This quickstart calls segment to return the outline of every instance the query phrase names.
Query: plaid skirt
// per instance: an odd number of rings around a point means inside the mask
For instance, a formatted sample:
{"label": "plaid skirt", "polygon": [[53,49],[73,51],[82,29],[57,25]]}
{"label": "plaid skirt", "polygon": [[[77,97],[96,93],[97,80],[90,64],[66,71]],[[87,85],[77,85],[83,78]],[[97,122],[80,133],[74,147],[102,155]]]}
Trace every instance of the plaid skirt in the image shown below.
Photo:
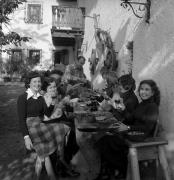
{"label": "plaid skirt", "polygon": [[43,123],[40,117],[28,117],[26,122],[27,122],[28,131],[33,144],[33,146],[37,154],[40,158],[44,158],[49,155],[53,153],[58,147],[60,145],[64,144],[66,134],[67,134],[70,129],[67,125],[60,123],[55,123],[47,124]]}

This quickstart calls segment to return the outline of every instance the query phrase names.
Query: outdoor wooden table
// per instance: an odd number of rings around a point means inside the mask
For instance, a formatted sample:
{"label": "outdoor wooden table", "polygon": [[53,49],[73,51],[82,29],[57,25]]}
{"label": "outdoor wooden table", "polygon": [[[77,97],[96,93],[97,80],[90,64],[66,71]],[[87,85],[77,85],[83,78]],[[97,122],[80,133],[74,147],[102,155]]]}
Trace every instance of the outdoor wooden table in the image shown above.
{"label": "outdoor wooden table", "polygon": [[83,103],[79,103],[74,109],[75,123],[76,135],[76,139],[79,146],[82,154],[88,165],[89,169],[89,171],[91,175],[89,179],[95,179],[98,174],[100,171],[101,162],[100,161],[100,155],[98,154],[98,150],[96,145],[99,139],[109,132],[113,132],[114,130],[114,134],[117,130],[118,129],[109,127],[113,124],[118,123],[118,120],[113,117],[112,113],[108,112],[98,111],[90,111],[88,107],[86,106],[84,102]]}
{"label": "outdoor wooden table", "polygon": [[[119,123],[117,119],[113,117],[111,113],[107,112],[97,111],[93,111],[75,110],[74,113],[76,118],[75,119],[75,123],[76,127],[79,131],[86,132],[111,132],[116,131],[117,127],[111,127],[112,123],[113,124]],[[101,118],[102,118],[102,120],[98,120]]]}

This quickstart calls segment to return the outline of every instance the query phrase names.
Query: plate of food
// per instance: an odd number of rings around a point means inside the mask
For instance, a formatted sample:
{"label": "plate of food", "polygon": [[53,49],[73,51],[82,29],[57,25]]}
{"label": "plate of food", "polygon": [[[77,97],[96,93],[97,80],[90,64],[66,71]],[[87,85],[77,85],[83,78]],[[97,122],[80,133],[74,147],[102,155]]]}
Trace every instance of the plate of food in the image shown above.
{"label": "plate of food", "polygon": [[77,103],[79,99],[80,98],[74,98],[69,101],[72,103]]}
{"label": "plate of food", "polygon": [[104,121],[106,118],[106,116],[97,116],[95,117],[97,121]]}
{"label": "plate of food", "polygon": [[98,128],[97,126],[88,124],[84,124],[86,125],[81,125],[77,128],[79,131],[86,132],[96,132]]}
{"label": "plate of food", "polygon": [[91,126],[87,126],[85,127],[78,127],[77,129],[82,132],[116,132],[117,128],[117,127],[112,128],[110,127],[101,127]]}
{"label": "plate of food", "polygon": [[101,116],[110,117],[108,116],[112,117],[113,116],[111,112],[105,111],[95,111],[91,113],[93,113],[93,115],[97,116],[95,117],[99,116]]}

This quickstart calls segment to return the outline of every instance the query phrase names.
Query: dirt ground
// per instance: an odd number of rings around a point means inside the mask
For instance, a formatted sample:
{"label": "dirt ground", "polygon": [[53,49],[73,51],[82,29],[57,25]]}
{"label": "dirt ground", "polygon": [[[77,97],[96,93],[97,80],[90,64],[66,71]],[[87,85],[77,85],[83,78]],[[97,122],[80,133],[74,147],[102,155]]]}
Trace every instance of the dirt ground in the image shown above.
{"label": "dirt ground", "polygon": [[19,128],[16,109],[16,102],[18,95],[22,93],[24,89],[24,84],[14,83],[12,84],[0,85],[0,179],[3,180],[18,180],[22,179],[29,180],[33,179],[34,173],[33,175],[34,170],[33,168],[34,158],[31,157],[35,154],[26,154],[26,151],[23,142],[23,138],[19,130]]}
{"label": "dirt ground", "polygon": [[[34,175],[35,154],[33,153],[27,153],[24,144],[23,138],[21,133],[20,133],[18,120],[17,115],[17,107],[16,109],[17,103],[17,97],[25,90],[24,88],[24,84],[20,83],[10,83],[6,84],[0,84],[0,180],[35,180],[36,178],[35,173]],[[83,168],[86,169],[84,164],[83,162],[83,158],[78,154],[78,158],[81,162],[80,165],[83,172],[83,169]],[[85,180],[84,175],[85,174],[81,173],[82,175],[78,178],[61,178],[64,180],[72,179]],[[45,180],[48,178],[46,177],[45,176],[40,179]]]}

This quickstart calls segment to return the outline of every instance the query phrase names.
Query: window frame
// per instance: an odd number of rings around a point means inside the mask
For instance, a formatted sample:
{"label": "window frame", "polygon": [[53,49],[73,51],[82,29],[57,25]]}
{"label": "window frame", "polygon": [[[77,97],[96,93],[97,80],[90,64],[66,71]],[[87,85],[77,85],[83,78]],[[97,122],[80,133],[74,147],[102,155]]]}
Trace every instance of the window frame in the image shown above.
{"label": "window frame", "polygon": [[[24,18],[25,23],[32,24],[43,24],[43,3],[41,2],[27,2],[26,5],[25,16],[25,20]],[[40,19],[36,21],[32,21],[31,17],[28,16],[30,16],[29,13],[29,6],[30,6],[34,5],[32,6],[36,5],[40,5]]]}
{"label": "window frame", "polygon": [[14,52],[20,52],[20,57],[21,55],[20,59],[16,60],[15,61],[16,62],[21,62],[23,57],[23,50],[21,49],[11,49],[10,52],[11,52],[10,57],[10,61],[14,61],[14,57]]}
{"label": "window frame", "polygon": [[[28,49],[28,53],[27,60],[29,64],[33,65],[37,65],[41,63],[42,55],[42,49]],[[40,53],[40,57],[38,62],[34,63],[33,64],[33,59],[31,62],[30,56],[30,52],[33,52],[31,51],[35,52],[36,52],[36,51]]]}

